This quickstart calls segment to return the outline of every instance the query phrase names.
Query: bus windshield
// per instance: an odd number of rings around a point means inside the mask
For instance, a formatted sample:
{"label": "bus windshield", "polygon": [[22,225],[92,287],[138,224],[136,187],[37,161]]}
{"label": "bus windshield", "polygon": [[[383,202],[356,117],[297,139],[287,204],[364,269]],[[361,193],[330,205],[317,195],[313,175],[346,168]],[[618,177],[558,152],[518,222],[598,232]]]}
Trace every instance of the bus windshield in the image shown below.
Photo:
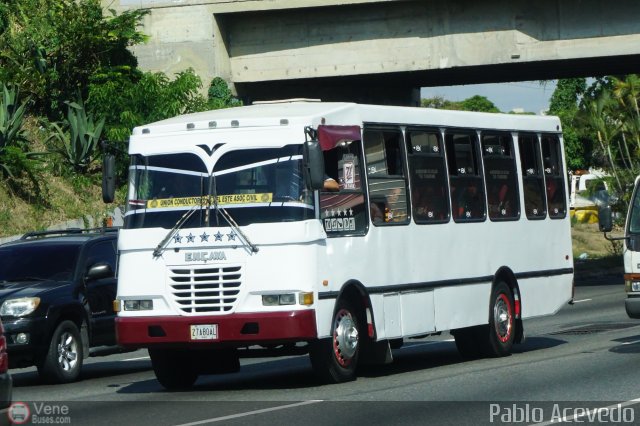
{"label": "bus windshield", "polygon": [[238,225],[307,220],[315,217],[312,192],[305,187],[302,170],[301,145],[291,145],[281,148],[247,149],[232,151],[222,155],[215,165],[212,173],[207,172],[205,164],[194,154],[167,154],[148,156],[134,155],[130,168],[130,189],[124,227],[129,229],[156,227],[171,229],[187,211],[196,210],[182,227],[228,226],[220,214],[219,208],[224,208]]}

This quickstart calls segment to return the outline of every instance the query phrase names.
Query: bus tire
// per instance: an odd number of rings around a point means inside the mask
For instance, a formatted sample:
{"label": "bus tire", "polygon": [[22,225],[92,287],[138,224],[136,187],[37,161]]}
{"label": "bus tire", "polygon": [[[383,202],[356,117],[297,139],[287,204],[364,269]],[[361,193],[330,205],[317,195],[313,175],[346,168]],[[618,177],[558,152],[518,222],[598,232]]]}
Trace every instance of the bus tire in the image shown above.
{"label": "bus tire", "polygon": [[52,335],[47,351],[42,360],[37,367],[39,373],[44,380],[49,383],[69,383],[78,379],[82,367],[84,355],[82,338],[77,326],[73,321],[66,320],[59,323]]}
{"label": "bus tire", "polygon": [[348,301],[341,299],[337,304],[333,318],[331,332],[332,337],[328,339],[319,339],[311,343],[310,350],[310,359],[315,373],[324,383],[339,383],[354,380],[356,376],[356,372],[360,350],[360,326],[353,307]]}
{"label": "bus tire", "polygon": [[190,388],[195,382],[198,376],[188,351],[165,349],[149,349],[149,353],[153,369],[157,379],[163,387],[169,390],[182,390]]}
{"label": "bus tire", "polygon": [[492,290],[488,331],[488,337],[484,338],[485,348],[485,354],[492,357],[503,356],[510,354],[514,341],[516,333],[515,324],[515,305],[513,293],[509,287],[505,282],[499,281]]}

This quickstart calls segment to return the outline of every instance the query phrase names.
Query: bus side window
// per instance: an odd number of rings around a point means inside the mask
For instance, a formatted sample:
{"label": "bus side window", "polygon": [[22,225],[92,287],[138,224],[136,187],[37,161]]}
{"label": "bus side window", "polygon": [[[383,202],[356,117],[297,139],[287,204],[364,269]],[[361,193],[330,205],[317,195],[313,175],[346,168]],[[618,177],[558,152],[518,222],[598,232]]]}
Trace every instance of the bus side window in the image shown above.
{"label": "bus side window", "polygon": [[546,205],[544,183],[544,178],[542,171],[540,156],[540,149],[537,135],[533,134],[519,134],[518,138],[523,186],[526,217],[531,220],[546,218]]}
{"label": "bus side window", "polygon": [[517,220],[520,216],[519,196],[515,162],[513,155],[513,141],[510,133],[482,134],[482,151],[487,192],[489,216],[491,220]]}
{"label": "bus side window", "polygon": [[366,232],[368,219],[362,183],[362,161],[361,140],[338,145],[332,149],[324,151],[325,176],[337,182],[339,188],[323,189],[320,193],[320,205],[322,222],[328,237],[336,237],[348,235],[362,235]]}
{"label": "bus side window", "polygon": [[449,204],[449,194],[445,169],[445,161],[441,135],[438,130],[407,129],[406,134],[409,162],[409,174],[411,186],[411,199],[414,221],[419,224],[430,223],[443,223],[448,222],[450,217]]}
{"label": "bus side window", "polygon": [[557,137],[552,135],[542,135],[541,141],[543,157],[545,182],[547,193],[547,201],[550,218],[564,218],[566,214],[565,183],[559,141]]}
{"label": "bus side window", "polygon": [[479,165],[477,147],[477,137],[474,131],[464,133],[445,133],[445,143],[450,181],[452,212],[453,219],[457,222],[482,221],[486,218],[484,187]]}
{"label": "bus side window", "polygon": [[370,212],[371,222],[375,225],[394,223],[408,223],[407,188],[407,179],[403,164],[403,137],[400,129],[394,128],[379,129],[375,128],[365,128],[363,135],[369,185]]}

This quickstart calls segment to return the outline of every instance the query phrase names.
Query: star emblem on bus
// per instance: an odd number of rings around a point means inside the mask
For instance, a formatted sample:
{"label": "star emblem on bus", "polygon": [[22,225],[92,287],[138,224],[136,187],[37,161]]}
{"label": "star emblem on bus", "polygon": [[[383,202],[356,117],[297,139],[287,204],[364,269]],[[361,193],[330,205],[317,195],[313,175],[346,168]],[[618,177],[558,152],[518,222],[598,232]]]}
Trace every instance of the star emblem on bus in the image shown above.
{"label": "star emblem on bus", "polygon": [[221,232],[219,230],[217,233],[213,235],[215,237],[215,241],[222,241],[223,234],[219,233]]}
{"label": "star emblem on bus", "polygon": [[195,242],[195,237],[191,232],[190,234],[186,236],[187,240],[187,243],[194,242]]}
{"label": "star emblem on bus", "polygon": [[236,233],[232,231],[231,233],[227,234],[228,240],[229,241],[233,241],[231,240],[235,241]]}
{"label": "star emblem on bus", "polygon": [[175,243],[182,243],[182,238],[183,238],[179,233],[177,234],[173,237]]}
{"label": "star emblem on bus", "polygon": [[200,234],[201,242],[208,242],[209,234],[206,233],[206,232],[201,235]]}

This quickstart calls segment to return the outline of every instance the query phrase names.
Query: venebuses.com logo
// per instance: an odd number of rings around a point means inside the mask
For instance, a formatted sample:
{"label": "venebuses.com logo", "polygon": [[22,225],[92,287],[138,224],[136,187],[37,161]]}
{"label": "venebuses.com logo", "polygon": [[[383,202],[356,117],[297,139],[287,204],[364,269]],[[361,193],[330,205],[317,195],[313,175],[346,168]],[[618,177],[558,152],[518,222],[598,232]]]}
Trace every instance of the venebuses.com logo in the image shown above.
{"label": "venebuses.com logo", "polygon": [[15,424],[25,424],[29,420],[30,416],[30,411],[29,407],[26,403],[22,402],[13,402],[10,406],[7,412],[10,421]]}
{"label": "venebuses.com logo", "polygon": [[12,424],[22,425],[28,422],[31,424],[71,424],[70,410],[68,405],[59,403],[32,402],[31,406],[24,402],[13,402],[7,410],[7,415]]}

